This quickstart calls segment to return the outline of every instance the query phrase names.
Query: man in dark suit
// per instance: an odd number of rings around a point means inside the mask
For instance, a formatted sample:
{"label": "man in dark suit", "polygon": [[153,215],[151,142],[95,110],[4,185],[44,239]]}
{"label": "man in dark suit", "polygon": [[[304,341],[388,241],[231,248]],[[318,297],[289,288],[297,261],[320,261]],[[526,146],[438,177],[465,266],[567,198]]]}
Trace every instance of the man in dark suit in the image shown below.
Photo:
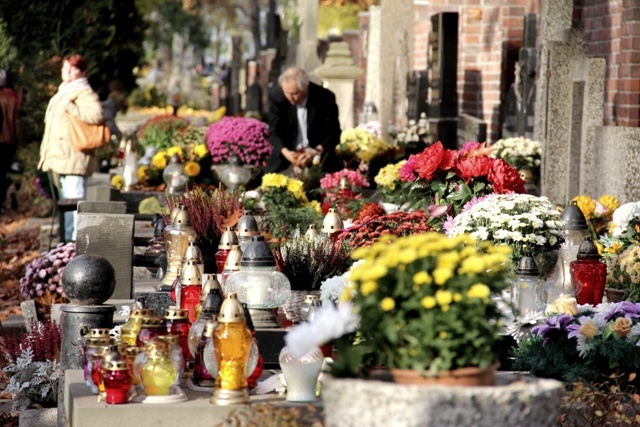
{"label": "man in dark suit", "polygon": [[308,75],[303,69],[289,68],[278,79],[279,87],[269,94],[269,136],[273,151],[266,168],[266,172],[281,172],[289,174],[295,169],[302,170],[321,156],[323,172],[334,172],[342,168],[334,149],[338,145],[341,131],[338,116],[338,110],[334,93],[309,81]]}

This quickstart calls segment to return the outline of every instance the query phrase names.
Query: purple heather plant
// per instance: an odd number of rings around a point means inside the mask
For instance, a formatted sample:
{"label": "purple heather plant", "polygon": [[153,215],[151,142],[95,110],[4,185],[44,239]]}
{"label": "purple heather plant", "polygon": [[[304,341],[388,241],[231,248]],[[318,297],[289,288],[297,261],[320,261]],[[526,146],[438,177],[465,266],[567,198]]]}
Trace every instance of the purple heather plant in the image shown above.
{"label": "purple heather plant", "polygon": [[272,151],[272,147],[268,139],[268,128],[265,123],[255,119],[239,117],[224,117],[223,119],[209,126],[206,132],[205,139],[214,164],[226,163],[232,154],[238,155],[241,161],[245,164],[256,166],[264,166]]}

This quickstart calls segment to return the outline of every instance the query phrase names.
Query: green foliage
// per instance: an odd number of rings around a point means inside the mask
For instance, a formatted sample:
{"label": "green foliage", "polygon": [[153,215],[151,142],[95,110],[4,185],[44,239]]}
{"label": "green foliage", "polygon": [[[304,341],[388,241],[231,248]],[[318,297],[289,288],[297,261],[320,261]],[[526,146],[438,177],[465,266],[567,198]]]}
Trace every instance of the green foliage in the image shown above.
{"label": "green foliage", "polygon": [[6,23],[0,18],[0,68],[7,69],[15,58],[17,53],[15,48],[13,45],[13,39],[7,34]]}
{"label": "green foliage", "polygon": [[319,214],[311,205],[292,207],[285,205],[281,205],[265,202],[269,214],[266,220],[266,227],[273,237],[280,239],[289,237],[293,231],[297,228],[304,230],[308,229],[309,225],[318,223],[321,219]]}
{"label": "green foliage", "polygon": [[149,85],[142,87],[138,87],[132,91],[128,98],[128,105],[138,107],[151,107],[155,106],[163,108],[167,106],[166,100],[166,96],[159,91],[157,87]]}
{"label": "green foliage", "polygon": [[359,22],[358,13],[364,10],[359,4],[347,4],[343,5],[329,5],[320,7],[318,11],[318,36],[325,39],[332,32],[338,29],[340,33],[345,30],[358,30],[359,26]]}
{"label": "green foliage", "polygon": [[189,42],[198,48],[204,49],[208,46],[207,33],[201,16],[196,13],[188,13],[183,7],[182,1],[176,0],[157,1],[153,6],[153,10],[156,14],[154,19],[150,22],[148,41],[155,48],[162,46],[171,46],[173,33],[183,34],[187,34]]}
{"label": "green foliage", "polygon": [[118,78],[129,91],[136,85],[133,69],[141,64],[143,56],[143,42],[145,25],[133,2],[125,0],[42,0],[35,2],[18,2],[11,0],[0,0],[0,18],[5,24],[3,41],[11,40],[11,49],[15,49],[16,54],[10,66],[10,70],[19,70],[14,79],[15,86],[27,92],[22,111],[29,111],[22,120],[23,140],[36,141],[40,139],[43,131],[43,118],[47,103],[60,83],[61,58],[72,53],[79,53],[87,60],[89,79],[94,89],[104,98],[108,92],[108,82]]}

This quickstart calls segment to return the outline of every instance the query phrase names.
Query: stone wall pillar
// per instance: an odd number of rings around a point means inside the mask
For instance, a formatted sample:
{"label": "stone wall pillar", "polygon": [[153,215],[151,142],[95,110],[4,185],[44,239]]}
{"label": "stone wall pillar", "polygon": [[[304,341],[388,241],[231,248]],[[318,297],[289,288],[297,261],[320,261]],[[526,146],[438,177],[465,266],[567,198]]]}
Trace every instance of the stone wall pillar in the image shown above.
{"label": "stone wall pillar", "polygon": [[321,66],[315,69],[315,74],[325,82],[326,87],[336,95],[336,101],[338,105],[340,125],[342,130],[348,129],[354,127],[354,87],[356,79],[364,74],[362,69],[354,65],[354,61],[351,55],[348,43],[344,42],[334,42],[330,44],[325,63]]}

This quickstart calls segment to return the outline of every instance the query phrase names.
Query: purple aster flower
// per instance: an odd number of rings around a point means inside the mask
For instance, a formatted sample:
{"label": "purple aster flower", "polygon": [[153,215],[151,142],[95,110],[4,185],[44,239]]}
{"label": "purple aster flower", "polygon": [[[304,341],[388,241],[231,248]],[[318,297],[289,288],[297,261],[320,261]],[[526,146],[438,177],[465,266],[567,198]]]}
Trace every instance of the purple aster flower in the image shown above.
{"label": "purple aster flower", "polygon": [[614,320],[619,317],[640,318],[640,304],[627,301],[622,301],[613,306],[610,312],[605,317],[607,321]]}
{"label": "purple aster flower", "polygon": [[454,217],[450,215],[447,215],[447,217],[445,221],[442,226],[443,230],[444,231],[446,235],[450,235],[450,234],[453,229],[454,225]]}
{"label": "purple aster flower", "polygon": [[547,345],[549,340],[554,332],[568,332],[568,326],[574,322],[574,317],[570,315],[564,314],[559,314],[561,315],[554,316],[547,319],[544,324],[533,327],[530,331],[535,334],[544,339],[543,346]]}

